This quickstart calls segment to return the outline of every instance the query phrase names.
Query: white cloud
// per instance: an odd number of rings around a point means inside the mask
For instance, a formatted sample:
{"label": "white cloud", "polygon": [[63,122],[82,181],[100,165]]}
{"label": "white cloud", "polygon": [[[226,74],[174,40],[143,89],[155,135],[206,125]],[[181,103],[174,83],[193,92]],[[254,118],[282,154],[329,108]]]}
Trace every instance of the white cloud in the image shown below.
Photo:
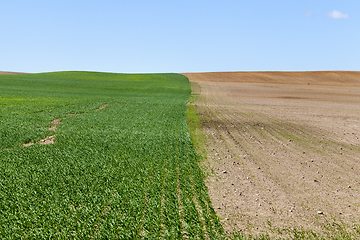
{"label": "white cloud", "polygon": [[331,11],[333,12],[328,13],[328,15],[327,16],[334,19],[348,19],[348,14],[344,14],[339,11],[335,10]]}

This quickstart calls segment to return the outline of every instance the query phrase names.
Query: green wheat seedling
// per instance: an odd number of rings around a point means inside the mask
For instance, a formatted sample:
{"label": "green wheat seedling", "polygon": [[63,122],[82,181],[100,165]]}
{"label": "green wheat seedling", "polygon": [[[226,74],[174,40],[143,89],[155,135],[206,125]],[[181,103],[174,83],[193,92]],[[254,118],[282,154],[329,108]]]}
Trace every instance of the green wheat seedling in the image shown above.
{"label": "green wheat seedling", "polygon": [[[204,176],[198,165],[199,157],[195,151],[189,134],[186,119],[186,105],[191,93],[189,81],[186,77],[176,74],[122,74],[83,72],[59,72],[51,73],[0,76],[0,239],[47,239],[51,238],[72,239],[178,239],[186,238],[199,239],[211,238],[216,239],[223,237],[223,230],[211,205],[204,181]],[[39,144],[45,139],[52,136],[53,144]],[[61,123],[52,128],[54,119],[58,119]]]}

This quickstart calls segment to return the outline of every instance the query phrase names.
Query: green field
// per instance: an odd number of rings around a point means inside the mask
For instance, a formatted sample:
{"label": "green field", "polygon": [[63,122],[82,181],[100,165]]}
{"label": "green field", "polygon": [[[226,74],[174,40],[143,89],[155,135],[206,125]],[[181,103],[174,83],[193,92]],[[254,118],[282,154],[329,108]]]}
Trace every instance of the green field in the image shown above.
{"label": "green field", "polygon": [[[146,239],[177,239],[186,238],[195,239],[222,238],[222,228],[211,205],[204,182],[204,177],[198,165],[199,159],[192,144],[186,121],[186,105],[191,93],[189,81],[186,77],[176,74],[123,74],[80,72],[60,72],[22,75],[0,75],[0,239],[47,239],[51,238],[78,239]],[[54,136],[55,144],[43,145],[37,142],[49,136]],[[54,131],[49,129],[56,118],[62,122]],[[35,143],[30,146],[22,146],[30,142]],[[104,105],[104,109],[95,110]]]}

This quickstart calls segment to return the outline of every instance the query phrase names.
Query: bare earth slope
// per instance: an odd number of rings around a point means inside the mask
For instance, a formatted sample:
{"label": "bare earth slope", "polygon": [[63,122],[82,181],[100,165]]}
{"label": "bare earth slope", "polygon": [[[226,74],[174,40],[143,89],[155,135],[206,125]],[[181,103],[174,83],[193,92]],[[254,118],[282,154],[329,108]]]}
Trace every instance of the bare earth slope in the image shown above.
{"label": "bare earth slope", "polygon": [[18,72],[14,72],[0,71],[0,75],[13,75],[17,74],[15,75],[20,74],[25,74],[27,73]]}
{"label": "bare earth slope", "polygon": [[353,223],[359,223],[360,215],[360,72],[232,72],[228,73],[189,73],[185,74],[195,86],[200,86],[201,92],[198,111],[203,115],[205,133],[207,137],[208,163],[215,172],[207,178],[207,184],[213,205],[223,222],[226,231],[239,230],[249,233],[269,232],[269,229],[302,228],[320,232],[324,230],[324,222],[333,218],[338,222],[343,221],[353,230]]}

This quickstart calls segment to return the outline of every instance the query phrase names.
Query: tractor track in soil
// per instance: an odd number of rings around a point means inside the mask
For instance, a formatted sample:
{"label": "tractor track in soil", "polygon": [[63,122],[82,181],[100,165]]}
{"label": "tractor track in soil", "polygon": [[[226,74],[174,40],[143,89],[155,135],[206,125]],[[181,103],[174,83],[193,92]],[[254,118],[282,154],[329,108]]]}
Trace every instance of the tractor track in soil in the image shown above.
{"label": "tractor track in soil", "polygon": [[359,222],[360,216],[359,206],[360,189],[360,72],[354,72],[238,72],[230,73],[184,73],[193,85],[193,90],[201,93],[197,105],[197,111],[202,117],[206,137],[207,159],[206,163],[213,172],[206,181],[211,201],[227,232],[240,230],[246,233],[255,233],[267,232],[271,229],[301,228],[321,232],[326,221],[331,220],[342,221],[350,227]]}

